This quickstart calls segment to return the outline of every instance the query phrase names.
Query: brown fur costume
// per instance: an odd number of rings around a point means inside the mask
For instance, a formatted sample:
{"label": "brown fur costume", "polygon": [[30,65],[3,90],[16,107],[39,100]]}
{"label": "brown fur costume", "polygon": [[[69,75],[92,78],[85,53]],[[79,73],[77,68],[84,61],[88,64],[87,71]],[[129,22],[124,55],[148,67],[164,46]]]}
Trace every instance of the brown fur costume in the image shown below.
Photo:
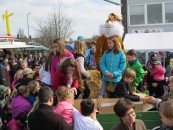
{"label": "brown fur costume", "polygon": [[[107,46],[107,38],[113,35],[117,35],[118,37],[119,42],[121,45],[122,50],[125,52],[124,48],[124,44],[123,44],[121,36],[123,35],[118,33],[120,32],[113,32],[114,30],[113,31],[109,33],[110,32],[106,31],[98,38],[96,46],[96,50],[95,57],[96,61],[97,69],[100,70],[99,63],[102,56],[105,50],[106,51],[108,49]],[[116,23],[116,25],[119,24],[118,26],[121,26],[120,29],[123,29],[123,27],[122,24],[120,23],[122,20],[122,16],[117,15],[113,13],[111,13],[108,18],[108,19],[104,25],[104,28],[108,28],[109,30],[114,24],[112,23]],[[123,32],[124,34],[124,30],[121,30],[120,33],[122,33]],[[107,34],[108,33],[110,34]]]}

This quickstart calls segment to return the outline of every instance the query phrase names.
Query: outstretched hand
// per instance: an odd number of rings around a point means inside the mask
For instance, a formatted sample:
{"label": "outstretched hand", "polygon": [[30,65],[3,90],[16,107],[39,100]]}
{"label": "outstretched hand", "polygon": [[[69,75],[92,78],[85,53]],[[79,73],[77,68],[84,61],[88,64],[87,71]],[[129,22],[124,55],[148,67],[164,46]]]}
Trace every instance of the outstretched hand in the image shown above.
{"label": "outstretched hand", "polygon": [[76,96],[77,94],[77,90],[74,86],[73,88],[69,89],[73,91]]}
{"label": "outstretched hand", "polygon": [[151,96],[149,96],[148,99],[148,103],[150,103],[155,106],[157,103],[157,99]]}

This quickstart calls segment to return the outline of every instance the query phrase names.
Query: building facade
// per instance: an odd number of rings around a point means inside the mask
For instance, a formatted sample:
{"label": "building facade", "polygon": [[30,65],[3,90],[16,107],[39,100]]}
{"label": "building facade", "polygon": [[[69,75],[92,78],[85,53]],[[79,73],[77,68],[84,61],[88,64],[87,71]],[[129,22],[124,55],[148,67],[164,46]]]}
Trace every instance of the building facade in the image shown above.
{"label": "building facade", "polygon": [[173,32],[173,0],[127,0],[127,19],[128,25],[127,29],[128,33],[150,33],[169,32]]}
{"label": "building facade", "polygon": [[[127,0],[127,32],[130,33],[152,33],[169,32],[173,32],[173,0]],[[138,57],[140,61],[143,65],[146,65],[146,63],[152,52],[148,54],[147,54],[144,52],[138,52]],[[164,63],[162,64],[166,65],[169,61],[170,57],[172,58],[172,55],[173,53],[168,52],[164,52],[164,57],[163,55],[159,55],[159,53],[158,51],[159,58],[162,62],[164,58]]]}

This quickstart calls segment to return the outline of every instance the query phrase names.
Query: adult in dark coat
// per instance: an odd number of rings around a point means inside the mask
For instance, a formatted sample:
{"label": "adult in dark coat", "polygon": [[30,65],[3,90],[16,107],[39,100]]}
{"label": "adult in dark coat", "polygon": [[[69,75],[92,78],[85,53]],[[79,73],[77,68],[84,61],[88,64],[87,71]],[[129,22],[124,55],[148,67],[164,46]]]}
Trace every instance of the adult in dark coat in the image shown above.
{"label": "adult in dark coat", "polygon": [[10,86],[10,81],[9,83],[8,75],[6,69],[2,66],[0,64],[0,85],[9,86]]}
{"label": "adult in dark coat", "polygon": [[38,95],[39,101],[39,107],[33,112],[31,112],[28,118],[28,122],[30,130],[70,130],[70,127],[66,122],[63,117],[57,114],[56,114],[52,111],[52,107],[54,100],[53,95],[53,91],[50,89],[52,88],[44,87],[42,88],[41,88]]}

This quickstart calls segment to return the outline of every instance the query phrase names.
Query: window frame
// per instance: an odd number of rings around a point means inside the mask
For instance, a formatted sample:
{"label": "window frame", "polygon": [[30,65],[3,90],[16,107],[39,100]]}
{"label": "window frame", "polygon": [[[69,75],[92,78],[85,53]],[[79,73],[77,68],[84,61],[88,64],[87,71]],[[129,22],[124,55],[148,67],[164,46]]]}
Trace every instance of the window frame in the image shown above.
{"label": "window frame", "polygon": [[[147,6],[146,8],[146,12],[147,14],[146,13],[147,17],[147,25],[154,25],[163,24],[164,20],[163,15],[163,3],[150,3],[145,5]],[[148,5],[157,5],[160,4],[161,6],[161,10],[162,22],[160,23],[148,23]]]}
{"label": "window frame", "polygon": [[[161,26],[166,25],[172,25],[173,23],[173,22],[167,23],[166,22],[166,13],[165,15],[166,8],[165,7],[166,3],[173,3],[172,1],[170,2],[157,2],[153,3],[139,4],[128,5],[127,8],[127,16],[128,22],[127,20],[128,26],[129,27],[139,27],[144,26],[142,27],[149,26],[155,26],[156,25],[160,26],[163,25]],[[162,4],[162,23],[156,23],[148,24],[148,18],[147,9],[147,5],[151,5],[152,4]],[[132,6],[144,6],[144,24],[131,25],[130,22],[130,7]]]}
{"label": "window frame", "polygon": [[173,2],[164,2],[164,10],[163,8],[164,12],[164,23],[167,24],[173,24],[173,22],[166,22],[166,4],[171,4],[169,3],[173,4]]}
{"label": "window frame", "polygon": [[[128,8],[128,25],[131,26],[138,26],[145,25],[145,6],[141,4],[137,4],[139,5],[129,5]],[[144,8],[144,24],[139,24],[131,25],[130,20],[131,19],[130,15],[131,17],[130,12],[130,7],[132,7],[133,6],[143,6]]]}

